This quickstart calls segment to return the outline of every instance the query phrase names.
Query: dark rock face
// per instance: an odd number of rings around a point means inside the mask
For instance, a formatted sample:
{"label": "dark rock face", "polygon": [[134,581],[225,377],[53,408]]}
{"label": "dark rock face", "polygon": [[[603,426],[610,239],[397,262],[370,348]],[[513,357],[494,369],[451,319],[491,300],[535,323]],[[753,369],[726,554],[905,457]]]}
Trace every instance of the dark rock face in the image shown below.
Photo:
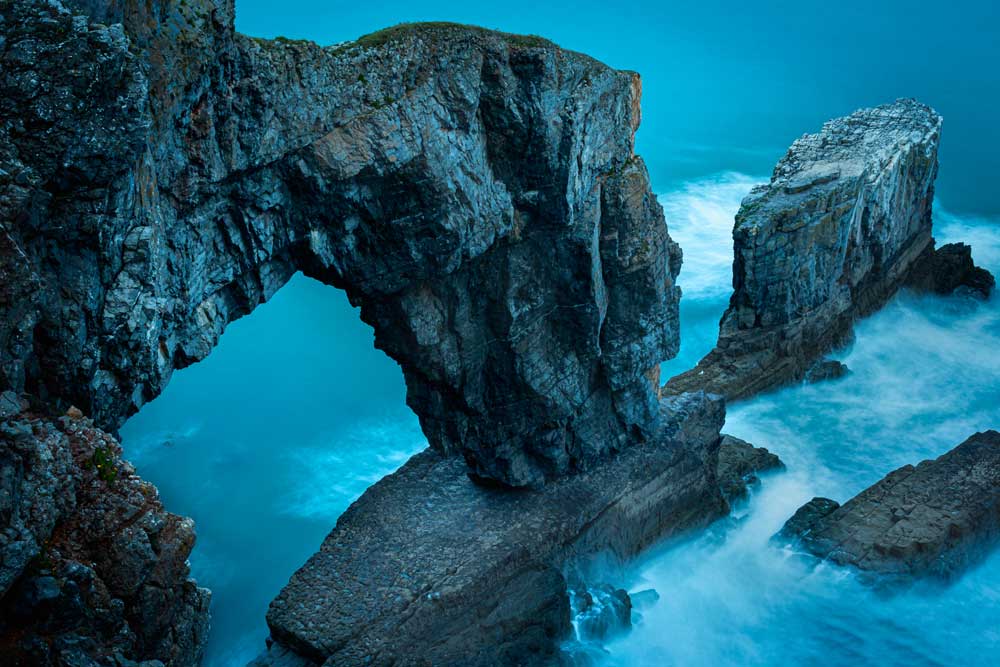
{"label": "dark rock face", "polygon": [[[84,418],[68,416],[53,420],[33,413],[20,404],[16,413],[4,414],[0,429],[0,635],[0,663],[14,665],[118,666],[133,661],[157,660],[166,665],[196,665],[207,637],[209,593],[189,578],[187,559],[195,540],[192,520],[164,512],[155,488],[139,478],[130,464],[121,460],[119,444]],[[21,402],[10,392],[3,393],[3,403]]]}
{"label": "dark rock face", "polygon": [[784,465],[777,455],[762,447],[756,447],[747,442],[723,433],[720,443],[717,477],[722,495],[730,502],[744,498],[748,495],[748,487],[758,485],[760,481],[756,474],[773,470],[784,469]]}
{"label": "dark rock face", "polygon": [[[950,269],[953,263],[938,258],[931,235],[931,215],[941,118],[932,109],[909,99],[860,112],[826,123],[821,132],[797,139],[776,167],[769,184],[754,188],[742,203],[734,228],[733,296],[722,319],[717,346],[693,369],[671,379],[665,387],[667,393],[704,389],[736,400],[802,378],[810,367],[827,352],[850,339],[854,320],[881,307],[907,280],[913,268],[931,258],[933,276]],[[982,280],[980,273],[974,272],[962,280]],[[950,249],[941,255],[950,259],[955,254]],[[928,282],[943,286],[941,277]],[[971,271],[962,264],[963,277]]]}
{"label": "dark rock face", "polygon": [[640,79],[541,40],[446,24],[399,26],[338,47],[250,38],[234,33],[231,0],[22,1],[3,4],[0,74],[0,260],[0,386],[29,391],[56,406],[78,405],[109,431],[162,390],[172,371],[207,356],[227,323],[251,311],[299,271],[344,289],[376,332],[377,345],[403,366],[410,404],[435,450],[462,453],[476,474],[512,485],[538,485],[656,432],[656,368],[676,352],[679,250],[669,237],[643,163],[632,151],[639,118]]}
{"label": "dark rock face", "polygon": [[941,457],[898,469],[841,506],[832,500],[817,498],[798,510],[779,535],[795,539],[812,554],[877,575],[890,582],[906,582],[918,577],[954,578],[983,557],[1000,539],[1000,432],[987,431],[974,435]]}
{"label": "dark rock face", "polygon": [[429,450],[414,457],[399,470],[374,485],[344,513],[318,552],[295,575],[271,605],[267,619],[276,643],[259,661],[260,665],[283,664],[290,648],[305,660],[328,665],[541,665],[555,659],[558,643],[570,634],[570,608],[564,572],[589,555],[602,551],[627,559],[654,540],[708,523],[727,511],[714,474],[724,410],[722,399],[696,393],[663,400],[663,429],[644,446],[628,448],[593,470],[554,481],[540,490],[498,490],[471,483],[460,460]]}
{"label": "dark rock face", "polygon": [[971,254],[971,247],[963,243],[951,243],[936,249],[928,249],[908,276],[907,285],[920,290],[942,294],[949,294],[961,288],[976,296],[987,299],[995,286],[995,279],[989,271],[975,266]]}

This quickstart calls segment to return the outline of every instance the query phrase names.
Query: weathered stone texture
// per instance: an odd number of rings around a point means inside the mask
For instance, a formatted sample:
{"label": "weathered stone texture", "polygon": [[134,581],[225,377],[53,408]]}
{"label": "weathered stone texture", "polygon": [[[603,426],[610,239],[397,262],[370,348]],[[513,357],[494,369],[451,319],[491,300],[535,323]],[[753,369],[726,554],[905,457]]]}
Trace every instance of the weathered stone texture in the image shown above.
{"label": "weathered stone texture", "polygon": [[809,552],[842,565],[850,565],[890,583],[905,583],[919,577],[954,578],[982,559],[1000,541],[1000,432],[986,431],[972,436],[949,452],[935,459],[897,469],[841,506],[829,499],[817,498],[798,510],[783,528],[781,537],[794,539]]}
{"label": "weathered stone texture", "polygon": [[600,551],[627,559],[655,540],[703,525],[727,512],[714,475],[724,411],[720,398],[688,393],[662,402],[664,428],[649,443],[623,451],[597,468],[550,483],[542,489],[513,491],[487,488],[470,482],[460,462],[429,450],[415,456],[398,471],[378,482],[345,512],[323,544],[272,603],[267,618],[276,643],[257,664],[284,664],[289,648],[306,660],[327,665],[539,665],[553,661],[559,642],[569,636],[570,610],[565,572]]}
{"label": "weathered stone texture", "polygon": [[[742,203],[734,227],[733,295],[720,323],[718,345],[694,368],[671,379],[664,388],[668,393],[704,389],[736,400],[801,378],[827,352],[851,339],[854,320],[880,308],[915,271],[931,273],[927,288],[950,292],[941,276],[947,271],[921,268],[927,262],[937,262],[931,235],[931,212],[942,118],[930,108],[912,100],[900,100],[893,104],[862,110],[825,124],[821,132],[798,138],[775,169],[769,184],[755,187]],[[971,268],[954,264],[962,273],[953,284],[986,279]]]}
{"label": "weathered stone texture", "polygon": [[0,663],[12,665],[61,665],[118,667],[132,661],[158,660],[168,666],[185,667],[197,663],[208,632],[209,593],[190,579],[187,559],[196,538],[191,520],[165,512],[154,487],[140,479],[131,465],[121,460],[118,442],[78,415],[51,419],[32,412],[11,392],[3,393],[3,400],[18,403],[17,411],[5,410],[0,425]]}
{"label": "weathered stone texture", "polygon": [[207,356],[227,323],[251,311],[299,271],[344,289],[376,332],[376,344],[402,365],[410,404],[436,450],[462,453],[476,474],[514,485],[538,485],[651,435],[657,427],[656,393],[646,375],[676,352],[679,251],[670,239],[643,163],[632,151],[639,118],[640,79],[543,40],[448,24],[404,25],[332,48],[299,41],[254,39],[234,33],[232,4],[223,0],[25,1],[3,3],[0,75],[0,359],[0,387],[29,391],[56,406],[75,404],[110,431],[163,389],[172,371]]}

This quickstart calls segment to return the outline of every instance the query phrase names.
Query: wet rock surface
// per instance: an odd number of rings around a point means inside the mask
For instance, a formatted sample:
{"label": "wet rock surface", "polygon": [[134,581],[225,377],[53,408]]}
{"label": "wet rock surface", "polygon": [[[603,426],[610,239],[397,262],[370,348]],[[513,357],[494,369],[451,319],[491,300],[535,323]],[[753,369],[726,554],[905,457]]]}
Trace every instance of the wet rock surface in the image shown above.
{"label": "wet rock surface", "polygon": [[959,253],[949,248],[934,253],[931,231],[931,214],[941,119],[932,109],[913,100],[900,100],[893,104],[862,110],[825,124],[821,132],[798,138],[775,168],[769,184],[755,187],[743,201],[734,226],[733,296],[721,322],[717,346],[694,368],[669,380],[664,388],[668,393],[704,389],[736,400],[803,378],[816,360],[849,340],[855,320],[881,307],[905,283],[917,266],[931,277],[920,282],[947,291],[949,281],[941,276],[955,269],[954,283],[985,281],[984,277],[965,263],[949,261]]}
{"label": "wet rock surface", "polygon": [[625,632],[631,628],[632,601],[627,591],[616,588],[608,584],[599,585],[570,591],[570,603],[573,620],[579,639],[585,641],[601,641]]}
{"label": "wet rock surface", "polygon": [[4,5],[0,70],[0,260],[0,387],[27,391],[62,409],[73,403],[109,431],[163,389],[172,372],[207,356],[227,324],[269,298],[296,270],[345,290],[376,333],[376,345],[402,365],[410,404],[435,450],[462,454],[477,475],[515,486],[538,485],[651,435],[657,428],[655,377],[659,363],[676,354],[679,250],[670,239],[643,162],[632,150],[639,121],[640,79],[540,39],[450,24],[402,25],[333,48],[292,40],[263,41],[234,33],[232,0],[128,2],[25,0]]}
{"label": "wet rock surface", "polygon": [[717,472],[718,483],[723,496],[730,502],[746,498],[749,488],[760,483],[757,473],[784,469],[784,465],[777,455],[762,447],[756,447],[749,443],[731,435],[723,434],[720,444]]}
{"label": "wet rock surface", "polygon": [[815,498],[797,511],[778,535],[783,539],[793,539],[808,552],[841,565],[851,565],[888,583],[905,583],[922,576],[948,580],[957,577],[992,549],[1000,538],[1000,432],[987,431],[974,435],[941,457],[897,469],[841,506],[829,499]]}
{"label": "wet rock surface", "polygon": [[[706,524],[727,511],[714,474],[724,410],[721,399],[696,393],[663,400],[664,427],[654,441],[624,450],[600,467],[553,482],[540,490],[511,491],[486,488],[469,480],[461,460],[429,450],[415,456],[398,471],[378,482],[344,513],[318,552],[299,570],[271,605],[267,621],[278,647],[292,650],[310,661],[332,665],[446,665],[547,664],[555,660],[559,642],[569,637],[571,616],[564,570],[577,560],[602,551],[623,559],[634,555],[651,541]],[[260,659],[267,665],[274,646]]]}
{"label": "wet rock surface", "polygon": [[916,289],[941,294],[949,294],[958,290],[963,290],[972,295],[981,298],[988,298],[995,286],[994,276],[987,270],[974,265],[971,247],[963,243],[951,243],[926,252],[914,267],[907,279],[907,285]]}
{"label": "wet rock surface", "polygon": [[17,413],[5,414],[0,425],[0,663],[7,665],[70,665],[82,667],[119,667],[149,661],[168,666],[196,665],[209,631],[209,593],[189,578],[188,556],[196,540],[191,520],[168,513],[162,507],[155,487],[138,478],[132,466],[122,460],[118,442],[78,414],[52,419],[33,412],[11,391],[0,395],[2,404],[18,403]]}

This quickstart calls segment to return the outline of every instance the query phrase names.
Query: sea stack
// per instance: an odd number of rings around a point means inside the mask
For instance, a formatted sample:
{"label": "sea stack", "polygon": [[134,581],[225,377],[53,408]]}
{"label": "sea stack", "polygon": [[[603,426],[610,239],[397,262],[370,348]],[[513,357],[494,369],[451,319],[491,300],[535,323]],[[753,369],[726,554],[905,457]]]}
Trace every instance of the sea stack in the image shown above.
{"label": "sea stack", "polygon": [[827,122],[820,132],[798,138],[776,166],[769,184],[755,187],[743,201],[734,226],[733,294],[722,318],[717,346],[694,368],[671,379],[663,389],[670,393],[704,389],[736,400],[806,377],[811,369],[823,370],[823,355],[850,340],[855,320],[878,309],[917,273],[914,286],[948,293],[960,284],[985,285],[991,281],[986,272],[971,266],[971,259],[959,252],[935,253],[932,232],[932,205],[942,119],[933,109],[913,100],[899,100],[893,104],[867,109]]}

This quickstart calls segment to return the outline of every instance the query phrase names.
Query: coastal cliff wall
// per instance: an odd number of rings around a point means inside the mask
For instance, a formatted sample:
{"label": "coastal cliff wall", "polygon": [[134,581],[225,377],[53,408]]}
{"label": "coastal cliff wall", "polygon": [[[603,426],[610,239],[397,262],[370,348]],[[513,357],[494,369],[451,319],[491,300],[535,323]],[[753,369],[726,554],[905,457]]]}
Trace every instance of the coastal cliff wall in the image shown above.
{"label": "coastal cliff wall", "polygon": [[344,289],[376,334],[376,344],[403,367],[410,404],[436,450],[463,454],[475,474],[511,485],[538,485],[652,434],[658,420],[654,368],[676,352],[679,250],[669,237],[643,163],[632,151],[639,115],[640,79],[542,40],[447,24],[401,26],[327,49],[307,42],[257,40],[234,33],[230,2],[42,2],[4,3],[1,103],[0,214],[1,219],[0,384],[64,409],[72,403],[112,432],[131,413],[162,390],[173,371],[207,356],[228,322],[251,311],[299,271]]}

